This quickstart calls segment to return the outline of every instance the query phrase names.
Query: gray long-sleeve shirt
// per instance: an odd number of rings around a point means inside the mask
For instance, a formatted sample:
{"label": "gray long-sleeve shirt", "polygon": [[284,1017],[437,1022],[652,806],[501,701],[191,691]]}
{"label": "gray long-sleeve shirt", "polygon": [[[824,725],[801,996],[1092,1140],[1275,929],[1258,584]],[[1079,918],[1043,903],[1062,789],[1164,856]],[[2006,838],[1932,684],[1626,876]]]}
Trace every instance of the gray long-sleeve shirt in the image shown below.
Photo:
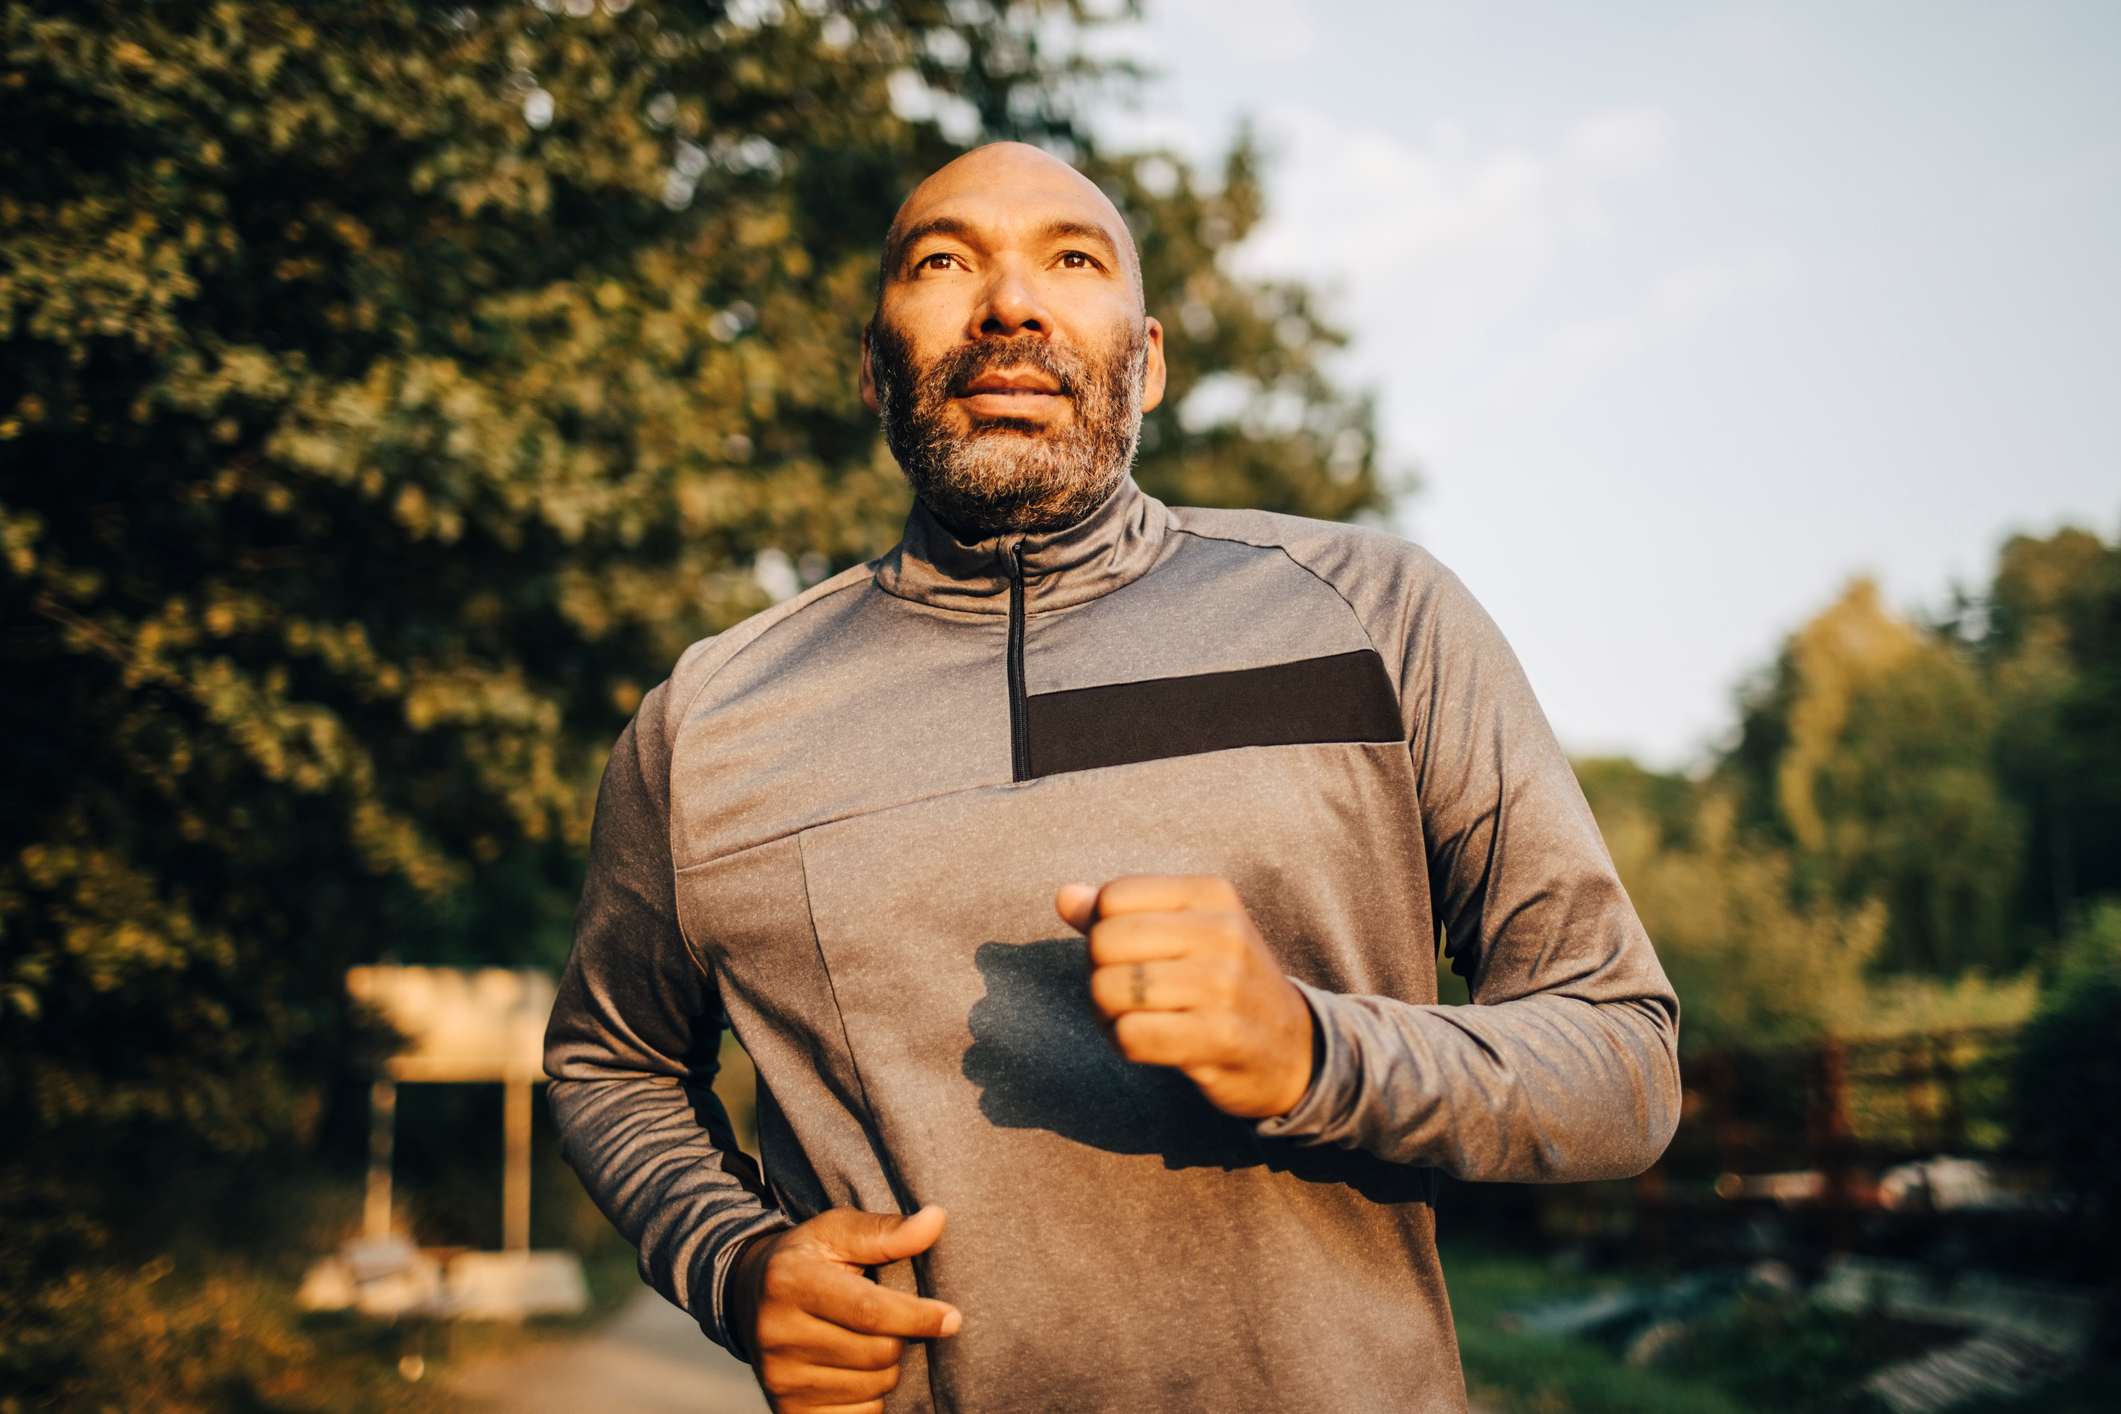
{"label": "gray long-sleeve shirt", "polygon": [[[722,1287],[739,1239],[844,1203],[882,1212],[945,1204],[949,1226],[928,1254],[878,1270],[885,1285],[951,1300],[967,1317],[959,1336],[912,1346],[890,1410],[1464,1409],[1466,1397],[1434,1234],[1438,1170],[1471,1180],[1564,1181],[1633,1176],[1663,1152],[1679,1117],[1678,1001],[1618,880],[1575,778],[1502,635],[1456,577],[1421,548],[1377,531],[1277,515],[1167,507],[1126,479],[1088,520],[1059,533],[962,543],[917,505],[897,548],[690,648],[620,736],[599,793],[587,886],[546,1044],[551,1096],[567,1155],[602,1208],[640,1251],[643,1276],[729,1346]],[[1323,1061],[1294,1111],[1257,1123],[1215,1112],[1178,1071],[1123,1062],[1104,1039],[1088,998],[1086,947],[1053,913],[1057,885],[1135,872],[1225,875],[1318,1019]],[[725,1022],[757,1063],[763,1173],[739,1150],[709,1085]],[[1476,1005],[1437,1006],[1438,939]]]}

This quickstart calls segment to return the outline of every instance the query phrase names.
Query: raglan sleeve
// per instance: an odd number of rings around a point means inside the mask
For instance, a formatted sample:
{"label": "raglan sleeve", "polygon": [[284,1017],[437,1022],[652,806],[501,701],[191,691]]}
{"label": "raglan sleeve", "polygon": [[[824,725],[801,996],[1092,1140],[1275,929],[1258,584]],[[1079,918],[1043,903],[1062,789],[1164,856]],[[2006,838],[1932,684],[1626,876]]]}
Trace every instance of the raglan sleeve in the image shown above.
{"label": "raglan sleeve", "polygon": [[544,1045],[549,1097],[565,1156],[604,1215],[638,1248],[642,1279],[697,1320],[706,1334],[741,1358],[749,1358],[726,1319],[722,1287],[742,1239],[789,1223],[767,1197],[757,1165],[739,1146],[724,1108],[712,1090],[724,1018],[713,977],[695,958],[679,926],[669,828],[669,752],[664,721],[667,682],[650,692],[614,747],[599,788],[592,828],[587,876]]}
{"label": "raglan sleeve", "polygon": [[1259,1123],[1263,1134],[1365,1149],[1391,1161],[1434,1166],[1473,1181],[1562,1182],[1632,1177],[1655,1163],[1676,1130],[1682,1093],[1677,1051],[1680,1004],[1617,874],[1577,780],[1503,633],[1455,574],[1422,551],[1406,614],[1401,686],[1433,909],[1452,970],[1467,979],[1472,1006],[1421,1004],[1383,996],[1335,993],[1295,980],[1319,1024],[1313,1085],[1291,1112]]}

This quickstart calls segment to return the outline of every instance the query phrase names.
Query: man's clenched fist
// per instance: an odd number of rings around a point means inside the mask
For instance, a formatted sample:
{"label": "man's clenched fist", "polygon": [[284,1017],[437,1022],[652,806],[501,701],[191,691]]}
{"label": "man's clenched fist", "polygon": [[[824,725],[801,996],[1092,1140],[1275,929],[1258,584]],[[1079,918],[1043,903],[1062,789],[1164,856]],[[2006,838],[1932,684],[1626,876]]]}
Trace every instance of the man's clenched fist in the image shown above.
{"label": "man's clenched fist", "polygon": [[1271,955],[1232,884],[1219,877],[1142,875],[1118,878],[1097,889],[1085,884],[1062,885],[1055,902],[1061,917],[1089,937],[1090,994],[1119,1052],[1131,1061],[1177,1068],[1193,1081],[1212,1104],[1231,1115],[1256,1119],[1285,1114],[1302,1099],[1312,1079],[1314,1021],[1309,1007]]}
{"label": "man's clenched fist", "polygon": [[908,1258],[931,1247],[943,1230],[946,1214],[931,1204],[908,1216],[869,1213],[849,1207],[834,1208],[793,1227],[751,1239],[739,1254],[729,1280],[730,1320],[749,1344],[756,1377],[776,1412],[831,1410],[838,1414],[881,1414],[883,1396],[897,1386],[906,1339],[951,1336],[962,1326],[962,1314],[952,1305],[891,1290],[869,1279],[863,1269]]}

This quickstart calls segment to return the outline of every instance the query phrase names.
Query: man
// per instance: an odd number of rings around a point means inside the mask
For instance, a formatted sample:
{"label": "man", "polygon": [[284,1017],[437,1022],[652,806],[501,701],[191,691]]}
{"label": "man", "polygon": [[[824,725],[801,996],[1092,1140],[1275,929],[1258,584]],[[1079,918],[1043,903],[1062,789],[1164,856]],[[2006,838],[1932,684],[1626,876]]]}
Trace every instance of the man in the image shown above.
{"label": "man", "polygon": [[[1130,479],[1140,417],[1165,391],[1162,327],[1143,310],[1137,252],[1116,208],[1084,177],[1036,148],[998,143],[949,163],[910,194],[888,234],[861,384],[918,496],[897,547],[689,649],[621,735],[602,784],[577,935],[547,1039],[552,1100],[569,1157],[608,1216],[640,1247],[643,1276],[753,1366],[779,1410],[1464,1409],[1465,1393],[1434,1235],[1439,1170],[1476,1180],[1560,1181],[1633,1176],[1658,1158],[1677,1123],[1677,1000],[1623,891],[1575,780],[1502,636],[1456,578],[1421,549],[1380,532],[1263,513],[1166,508]],[[738,1149],[708,1083],[725,1019],[758,1065],[762,1175]],[[1438,937],[1478,1006],[1435,1005]]]}

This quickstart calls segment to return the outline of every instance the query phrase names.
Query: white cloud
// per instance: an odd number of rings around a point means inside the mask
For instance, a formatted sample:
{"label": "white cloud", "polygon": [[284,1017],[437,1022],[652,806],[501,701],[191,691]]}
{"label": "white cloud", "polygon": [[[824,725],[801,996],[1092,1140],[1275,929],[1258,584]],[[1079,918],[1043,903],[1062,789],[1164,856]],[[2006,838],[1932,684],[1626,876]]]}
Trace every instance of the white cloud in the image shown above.
{"label": "white cloud", "polygon": [[1658,277],[1639,300],[1618,312],[1561,324],[1545,337],[1530,359],[1493,391],[1498,402],[1520,403],[1531,397],[1548,398],[1573,390],[1655,344],[1690,335],[1735,301],[1772,293],[1788,284],[1794,270],[1788,255],[1777,247],[1763,247],[1730,252],[1671,270]]}
{"label": "white cloud", "polygon": [[1206,36],[1214,36],[1240,59],[1277,61],[1301,57],[1311,51],[1317,40],[1317,29],[1307,11],[1285,0],[1170,0],[1167,9],[1178,24]]}
{"label": "white cloud", "polygon": [[1587,116],[1572,126],[1564,138],[1564,148],[1573,159],[1589,166],[1623,172],[1642,172],[1662,164],[1671,146],[1671,121],[1661,110],[1651,107],[1633,107],[1608,110]]}
{"label": "white cloud", "polygon": [[1266,111],[1260,130],[1274,157],[1269,218],[1247,244],[1241,258],[1249,269],[1314,274],[1322,266],[1343,270],[1360,281],[1366,269],[1424,259],[1434,252],[1532,232],[1551,179],[1550,164],[1529,152],[1507,148],[1476,154],[1456,129],[1444,124],[1433,133],[1441,142],[1416,143],[1382,130],[1348,123],[1312,108],[1286,104]]}

